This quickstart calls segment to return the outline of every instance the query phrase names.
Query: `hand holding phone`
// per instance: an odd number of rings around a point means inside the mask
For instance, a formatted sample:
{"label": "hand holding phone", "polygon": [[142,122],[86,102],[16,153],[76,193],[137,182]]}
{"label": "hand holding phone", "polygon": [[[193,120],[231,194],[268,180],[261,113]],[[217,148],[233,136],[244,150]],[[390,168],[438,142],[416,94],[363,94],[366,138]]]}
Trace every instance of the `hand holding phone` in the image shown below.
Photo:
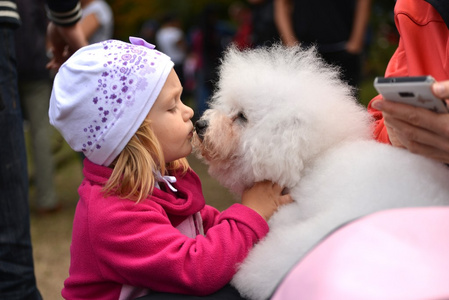
{"label": "hand holding phone", "polygon": [[415,106],[425,108],[438,113],[448,113],[449,111],[445,101],[436,97],[432,92],[431,87],[435,81],[432,76],[416,76],[412,77],[376,77],[374,81],[374,86],[379,93],[383,96],[383,98],[390,101],[399,102]]}

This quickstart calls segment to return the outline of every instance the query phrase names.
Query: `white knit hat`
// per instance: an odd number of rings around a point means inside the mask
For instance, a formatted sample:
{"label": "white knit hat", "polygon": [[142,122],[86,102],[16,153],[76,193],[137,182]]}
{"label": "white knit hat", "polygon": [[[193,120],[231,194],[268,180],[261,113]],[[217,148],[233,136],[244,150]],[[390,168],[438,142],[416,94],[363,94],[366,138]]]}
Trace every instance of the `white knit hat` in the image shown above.
{"label": "white knit hat", "polygon": [[154,46],[141,39],[130,37],[131,44],[115,40],[109,40],[83,47],[71,56],[60,68],[55,78],[50,103],[49,116],[51,124],[58,129],[67,142],[75,151],[82,152],[88,159],[97,164],[109,166],[120,153],[138,129],[146,117],[159,94],[174,64],[168,56],[154,49]]}

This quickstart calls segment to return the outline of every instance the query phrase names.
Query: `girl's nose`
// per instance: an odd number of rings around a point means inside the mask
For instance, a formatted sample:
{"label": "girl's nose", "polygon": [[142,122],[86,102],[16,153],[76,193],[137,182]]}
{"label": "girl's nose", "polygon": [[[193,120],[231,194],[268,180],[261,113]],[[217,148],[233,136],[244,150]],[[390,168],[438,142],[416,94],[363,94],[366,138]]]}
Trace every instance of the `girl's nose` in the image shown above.
{"label": "girl's nose", "polygon": [[188,119],[189,120],[193,117],[194,113],[193,109],[190,107],[184,104],[185,108],[185,115]]}

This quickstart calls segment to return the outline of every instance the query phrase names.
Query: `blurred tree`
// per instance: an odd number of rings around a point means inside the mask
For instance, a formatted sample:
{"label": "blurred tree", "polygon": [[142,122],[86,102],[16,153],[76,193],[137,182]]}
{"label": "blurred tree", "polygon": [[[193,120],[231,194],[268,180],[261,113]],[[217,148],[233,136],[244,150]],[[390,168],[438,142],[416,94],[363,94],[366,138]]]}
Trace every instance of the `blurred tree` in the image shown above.
{"label": "blurred tree", "polygon": [[395,1],[391,0],[377,0],[373,2],[370,23],[370,27],[368,32],[365,53],[366,56],[364,68],[364,79],[360,88],[360,102],[366,106],[372,98],[378,94],[373,85],[374,78],[377,76],[383,76],[385,72],[388,63],[390,59],[397,47],[399,39],[399,35],[395,26],[394,19],[394,9]]}
{"label": "blurred tree", "polygon": [[396,49],[399,41],[399,35],[395,26],[394,19],[394,15],[393,11],[395,2],[391,0],[375,0],[373,4],[370,23],[371,27],[367,55],[370,58],[367,60],[366,73],[378,76],[383,75],[385,71],[386,65]]}

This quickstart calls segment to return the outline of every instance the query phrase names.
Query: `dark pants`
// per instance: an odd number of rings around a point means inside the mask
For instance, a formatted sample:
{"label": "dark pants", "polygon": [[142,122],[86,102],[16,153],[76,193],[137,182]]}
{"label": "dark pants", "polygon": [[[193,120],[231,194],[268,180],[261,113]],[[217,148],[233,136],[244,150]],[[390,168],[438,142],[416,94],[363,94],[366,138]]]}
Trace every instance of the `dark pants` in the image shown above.
{"label": "dark pants", "polygon": [[358,88],[362,78],[362,55],[349,53],[346,51],[338,51],[336,52],[320,53],[326,62],[335,65],[339,66],[341,69],[342,79],[348,83],[348,84],[357,89]]}
{"label": "dark pants", "polygon": [[16,64],[14,42],[14,33],[12,28],[0,25],[0,103],[4,104],[0,112],[0,299],[16,300],[33,299],[42,299],[36,286],[30,234],[30,219],[28,197],[28,179],[26,154],[21,111],[18,93]]}
{"label": "dark pants", "polygon": [[177,294],[165,293],[153,293],[149,295],[138,298],[135,300],[245,300],[245,298],[241,297],[238,291],[229,284],[223,288],[215,293],[208,296],[193,296]]}

